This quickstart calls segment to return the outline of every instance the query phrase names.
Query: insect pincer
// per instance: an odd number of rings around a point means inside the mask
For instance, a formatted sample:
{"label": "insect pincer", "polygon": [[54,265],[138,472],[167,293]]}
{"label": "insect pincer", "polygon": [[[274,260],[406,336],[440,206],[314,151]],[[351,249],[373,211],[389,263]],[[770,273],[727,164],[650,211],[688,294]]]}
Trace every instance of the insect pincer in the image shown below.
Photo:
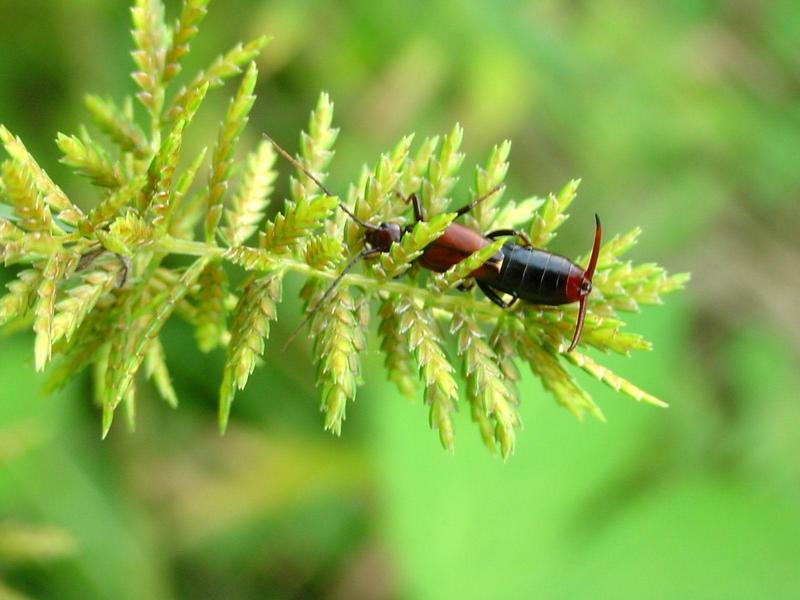
{"label": "insect pincer", "polygon": [[599,254],[602,234],[602,230],[599,216],[595,213],[596,226],[594,242],[592,252],[589,263],[585,271],[580,285],[579,306],[579,311],[575,330],[572,341],[566,352],[571,352],[576,347],[580,339],[584,323],[587,310],[587,302],[588,296],[592,289],[592,282],[594,273],[597,265]]}

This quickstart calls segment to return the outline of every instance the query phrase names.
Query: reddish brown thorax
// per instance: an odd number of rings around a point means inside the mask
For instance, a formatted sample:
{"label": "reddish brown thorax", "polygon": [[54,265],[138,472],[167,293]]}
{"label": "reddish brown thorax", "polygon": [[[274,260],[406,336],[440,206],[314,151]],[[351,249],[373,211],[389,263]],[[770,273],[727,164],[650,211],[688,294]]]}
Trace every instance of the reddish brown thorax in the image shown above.
{"label": "reddish brown thorax", "polygon": [[[448,226],[440,237],[426,247],[419,259],[421,266],[436,272],[444,272],[454,265],[465,259],[475,252],[492,243],[489,239],[472,229],[456,223],[452,223]],[[484,271],[495,270],[498,268],[497,260],[502,261],[502,254],[498,253],[497,257],[491,259],[470,275],[478,278]]]}

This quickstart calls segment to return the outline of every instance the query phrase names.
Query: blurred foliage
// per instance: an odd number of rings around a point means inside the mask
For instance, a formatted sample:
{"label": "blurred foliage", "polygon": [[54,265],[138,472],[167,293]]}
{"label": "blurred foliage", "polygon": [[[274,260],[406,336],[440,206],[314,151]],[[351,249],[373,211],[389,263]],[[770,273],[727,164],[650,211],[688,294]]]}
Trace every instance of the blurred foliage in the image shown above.
{"label": "blurred foliage", "polygon": [[[56,535],[56,547],[33,559],[22,543],[0,557],[2,585],[36,598],[327,598],[652,597],[796,598],[800,590],[796,551],[800,530],[798,451],[800,323],[796,316],[800,171],[796,159],[800,141],[800,14],[793,0],[671,3],[434,1],[401,3],[231,0],[211,6],[186,72],[208,64],[219,48],[266,33],[276,36],[258,66],[262,75],[251,123],[281,139],[292,139],[321,88],[337,101],[340,127],[346,132],[330,171],[334,190],[363,162],[411,128],[426,136],[462,121],[468,158],[479,155],[497,139],[513,139],[510,191],[523,197],[557,188],[569,176],[581,176],[584,201],[555,243],[566,255],[584,251],[584,223],[597,211],[610,232],[624,232],[641,223],[647,237],[633,255],[657,259],[673,271],[691,270],[696,276],[686,301],[632,320],[656,346],[631,364],[613,359],[609,365],[671,403],[669,411],[634,410],[585,376],[585,385],[604,405],[609,423],[576,426],[529,376],[520,381],[524,435],[509,465],[486,456],[477,435],[465,435],[455,456],[445,455],[417,421],[417,410],[378,377],[380,359],[371,351],[363,362],[366,384],[343,439],[333,441],[320,432],[308,349],[297,343],[289,354],[272,347],[237,402],[238,417],[225,438],[218,439],[214,425],[221,356],[196,354],[191,330],[171,326],[165,345],[179,395],[186,400],[178,419],[161,403],[143,399],[137,434],[99,441],[87,382],[43,400],[29,360],[30,339],[4,338],[0,347],[0,522]],[[128,2],[45,0],[0,1],[0,114],[73,198],[89,189],[66,175],[50,132],[75,128],[87,89],[120,96],[131,72]],[[213,137],[227,95],[210,96],[217,107],[198,116],[196,142]],[[468,433],[469,411],[462,407],[455,428]]]}

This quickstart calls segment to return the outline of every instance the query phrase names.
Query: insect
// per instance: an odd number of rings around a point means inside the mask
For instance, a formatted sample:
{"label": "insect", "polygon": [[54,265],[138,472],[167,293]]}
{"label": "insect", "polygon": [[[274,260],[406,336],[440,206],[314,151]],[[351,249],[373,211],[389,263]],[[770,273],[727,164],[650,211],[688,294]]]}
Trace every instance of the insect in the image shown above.
{"label": "insect", "polygon": [[[525,234],[513,229],[502,229],[483,234],[463,225],[452,223],[446,228],[440,237],[427,246],[417,260],[422,267],[437,272],[443,272],[489,244],[494,239],[503,237],[516,238],[522,243],[506,242],[494,256],[470,274],[481,291],[493,302],[503,308],[509,308],[520,299],[533,304],[561,305],[579,301],[579,310],[573,337],[567,352],[572,351],[579,342],[586,314],[588,297],[592,290],[592,281],[598,259],[602,234],[599,217],[595,215],[595,237],[589,263],[585,270],[564,256],[535,248]],[[347,206],[340,202],[341,209],[365,230],[365,248],[352,258],[319,300],[317,307],[323,304],[343,277],[358,261],[389,251],[392,244],[400,241],[403,235],[411,231],[414,225],[403,226],[388,221],[375,225],[359,219]],[[265,135],[279,153],[314,182],[326,195],[333,196],[320,180],[273,140]],[[457,218],[465,215],[481,202],[500,190],[502,186],[498,186],[456,211]],[[408,199],[413,207],[414,223],[426,220],[417,194],[411,194]],[[512,298],[506,302],[499,293],[509,294]],[[302,329],[310,316],[299,325]],[[286,345],[295,337],[293,333]]]}

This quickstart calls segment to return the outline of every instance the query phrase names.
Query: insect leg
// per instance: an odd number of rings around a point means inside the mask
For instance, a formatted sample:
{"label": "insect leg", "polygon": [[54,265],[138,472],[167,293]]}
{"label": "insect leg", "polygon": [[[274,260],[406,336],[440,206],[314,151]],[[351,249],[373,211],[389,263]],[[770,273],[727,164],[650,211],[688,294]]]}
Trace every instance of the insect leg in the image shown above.
{"label": "insect leg", "polygon": [[498,237],[502,237],[506,236],[511,237],[518,237],[523,243],[522,245],[529,247],[533,245],[527,235],[522,232],[518,230],[512,229],[500,229],[486,234],[486,237],[490,239],[494,239]]}
{"label": "insect leg", "polygon": [[103,246],[99,246],[82,254],[80,258],[77,266],[75,270],[79,272],[88,268],[94,261],[97,258],[107,250]]}
{"label": "insect leg", "polygon": [[[85,270],[91,266],[95,260],[107,251],[104,247],[100,246],[81,254],[76,270],[78,272]],[[115,284],[116,288],[122,288],[127,281],[131,268],[131,261],[129,257],[114,252],[115,257],[121,262],[121,267],[117,275],[117,279]]]}
{"label": "insect leg", "polygon": [[364,249],[352,258],[345,267],[333,281],[325,291],[322,296],[313,307],[311,307],[306,311],[306,315],[302,321],[295,329],[284,344],[282,350],[285,351],[301,330],[310,320],[331,295],[343,278],[360,260],[373,257],[381,252],[376,249]]}
{"label": "insect leg", "polygon": [[120,261],[122,266],[118,274],[116,284],[116,288],[122,288],[127,281],[132,267],[131,260],[128,256],[117,254],[116,255]]}
{"label": "insect leg", "polygon": [[469,291],[473,288],[475,284],[475,280],[473,279],[469,279],[461,282],[457,287],[458,290],[463,291]]}
{"label": "insect leg", "polygon": [[416,193],[411,193],[409,196],[405,197],[398,191],[394,191],[395,195],[402,200],[407,203],[411,203],[413,208],[414,214],[414,222],[425,221],[423,209],[420,201]]}
{"label": "insect leg", "polygon": [[420,199],[416,193],[412,193],[408,198],[407,201],[411,202],[413,209],[415,222],[425,221],[424,212],[421,203]]}
{"label": "insect leg", "polygon": [[502,299],[495,291],[495,290],[485,283],[477,280],[477,284],[479,288],[490,300],[502,308],[506,309],[512,306],[516,302],[517,298],[516,296],[511,302],[507,302]]}

